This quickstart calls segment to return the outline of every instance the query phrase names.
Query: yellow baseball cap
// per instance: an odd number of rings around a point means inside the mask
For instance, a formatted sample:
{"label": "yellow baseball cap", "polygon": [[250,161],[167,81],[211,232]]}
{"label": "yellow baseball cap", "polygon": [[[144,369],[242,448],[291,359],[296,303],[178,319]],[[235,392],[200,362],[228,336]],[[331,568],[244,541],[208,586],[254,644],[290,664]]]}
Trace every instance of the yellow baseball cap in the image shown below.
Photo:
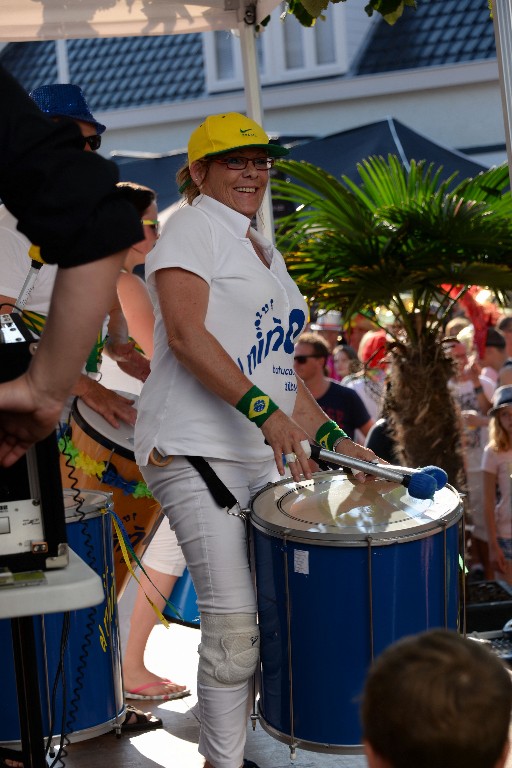
{"label": "yellow baseball cap", "polygon": [[188,159],[190,164],[199,159],[225,153],[235,149],[250,148],[262,148],[272,157],[281,157],[288,154],[289,150],[279,145],[269,143],[269,137],[257,123],[248,117],[238,113],[231,112],[207,117],[191,134],[188,145]]}

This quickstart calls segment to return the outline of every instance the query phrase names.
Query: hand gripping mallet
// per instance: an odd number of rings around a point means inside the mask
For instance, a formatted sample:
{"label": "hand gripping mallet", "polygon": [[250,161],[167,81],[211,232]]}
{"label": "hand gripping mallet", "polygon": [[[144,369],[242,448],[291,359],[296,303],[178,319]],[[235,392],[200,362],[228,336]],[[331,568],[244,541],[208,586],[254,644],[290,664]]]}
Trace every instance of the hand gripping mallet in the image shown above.
{"label": "hand gripping mallet", "polygon": [[319,460],[346,467],[372,475],[388,481],[399,483],[404,486],[412,497],[420,499],[428,499],[433,498],[434,493],[446,484],[446,473],[440,468],[433,466],[417,470],[390,465],[378,464],[361,460],[339,453],[323,449],[311,443],[311,457],[315,460]]}

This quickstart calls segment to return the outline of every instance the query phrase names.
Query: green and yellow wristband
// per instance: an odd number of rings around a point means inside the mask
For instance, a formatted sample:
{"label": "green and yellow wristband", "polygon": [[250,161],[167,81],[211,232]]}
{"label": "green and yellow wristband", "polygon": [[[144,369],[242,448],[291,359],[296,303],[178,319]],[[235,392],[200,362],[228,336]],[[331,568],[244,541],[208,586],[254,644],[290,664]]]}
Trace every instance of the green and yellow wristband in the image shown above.
{"label": "green and yellow wristband", "polygon": [[316,442],[323,448],[327,450],[334,451],[337,443],[344,439],[348,439],[348,435],[332,420],[324,423],[318,430],[315,437]]}
{"label": "green and yellow wristband", "polygon": [[271,414],[278,410],[278,406],[273,402],[269,396],[264,393],[257,387],[253,386],[248,391],[239,401],[234,407],[260,428]]}

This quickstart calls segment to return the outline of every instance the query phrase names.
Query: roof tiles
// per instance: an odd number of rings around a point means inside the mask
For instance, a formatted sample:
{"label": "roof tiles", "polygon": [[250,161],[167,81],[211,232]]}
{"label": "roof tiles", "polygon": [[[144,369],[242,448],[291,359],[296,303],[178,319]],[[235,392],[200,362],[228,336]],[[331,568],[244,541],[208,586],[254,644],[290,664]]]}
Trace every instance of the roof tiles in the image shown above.
{"label": "roof tiles", "polygon": [[359,56],[352,75],[364,75],[485,59],[496,57],[494,31],[487,0],[417,0],[417,10],[406,7],[402,18],[392,27],[381,19],[376,24]]}
{"label": "roof tiles", "polygon": [[[200,34],[192,33],[187,35],[142,37],[75,39],[67,41],[70,81],[81,85],[93,112],[163,104],[206,96],[202,40]],[[0,61],[21,83],[29,91],[40,85],[57,81],[57,69],[55,45],[51,40],[46,42],[15,43],[8,45],[0,55]]]}

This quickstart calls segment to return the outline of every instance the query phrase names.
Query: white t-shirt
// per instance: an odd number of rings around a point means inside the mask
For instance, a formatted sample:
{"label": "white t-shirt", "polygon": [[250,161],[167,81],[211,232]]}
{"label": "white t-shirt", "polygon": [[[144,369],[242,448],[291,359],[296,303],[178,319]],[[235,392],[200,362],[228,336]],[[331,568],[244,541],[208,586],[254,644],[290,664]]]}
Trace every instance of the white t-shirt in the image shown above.
{"label": "white t-shirt", "polygon": [[289,416],[293,411],[297,386],[293,365],[294,343],[307,321],[307,306],[297,287],[288,274],[281,254],[266,240],[254,232],[254,237],[262,247],[271,267],[267,269],[259,260],[247,235],[250,219],[203,194],[193,204],[184,206],[171,216],[156,246],[148,255],[146,262],[146,280],[155,309],[155,342],[150,375],[142,390],[135,433],[136,462],[145,466],[153,446],[163,455],[199,455],[228,460],[262,461],[271,458],[272,450],[265,444],[261,430],[233,407],[209,391],[178,362],[170,349],[155,290],[155,271],[164,268],[182,268],[199,276],[209,285],[209,299],[205,325],[247,377],[264,392]]}
{"label": "white t-shirt", "polygon": [[[31,266],[31,260],[28,254],[31,243],[24,235],[17,230],[17,219],[1,204],[0,209],[0,294],[17,300]],[[43,265],[38,272],[37,279],[26,306],[28,310],[47,315],[57,270],[57,265]]]}
{"label": "white t-shirt", "polygon": [[499,500],[496,506],[495,511],[496,532],[499,537],[512,539],[511,485],[512,461],[512,450],[501,452],[492,451],[488,445],[484,450],[482,461],[482,470],[491,474],[496,475],[499,492]]}

